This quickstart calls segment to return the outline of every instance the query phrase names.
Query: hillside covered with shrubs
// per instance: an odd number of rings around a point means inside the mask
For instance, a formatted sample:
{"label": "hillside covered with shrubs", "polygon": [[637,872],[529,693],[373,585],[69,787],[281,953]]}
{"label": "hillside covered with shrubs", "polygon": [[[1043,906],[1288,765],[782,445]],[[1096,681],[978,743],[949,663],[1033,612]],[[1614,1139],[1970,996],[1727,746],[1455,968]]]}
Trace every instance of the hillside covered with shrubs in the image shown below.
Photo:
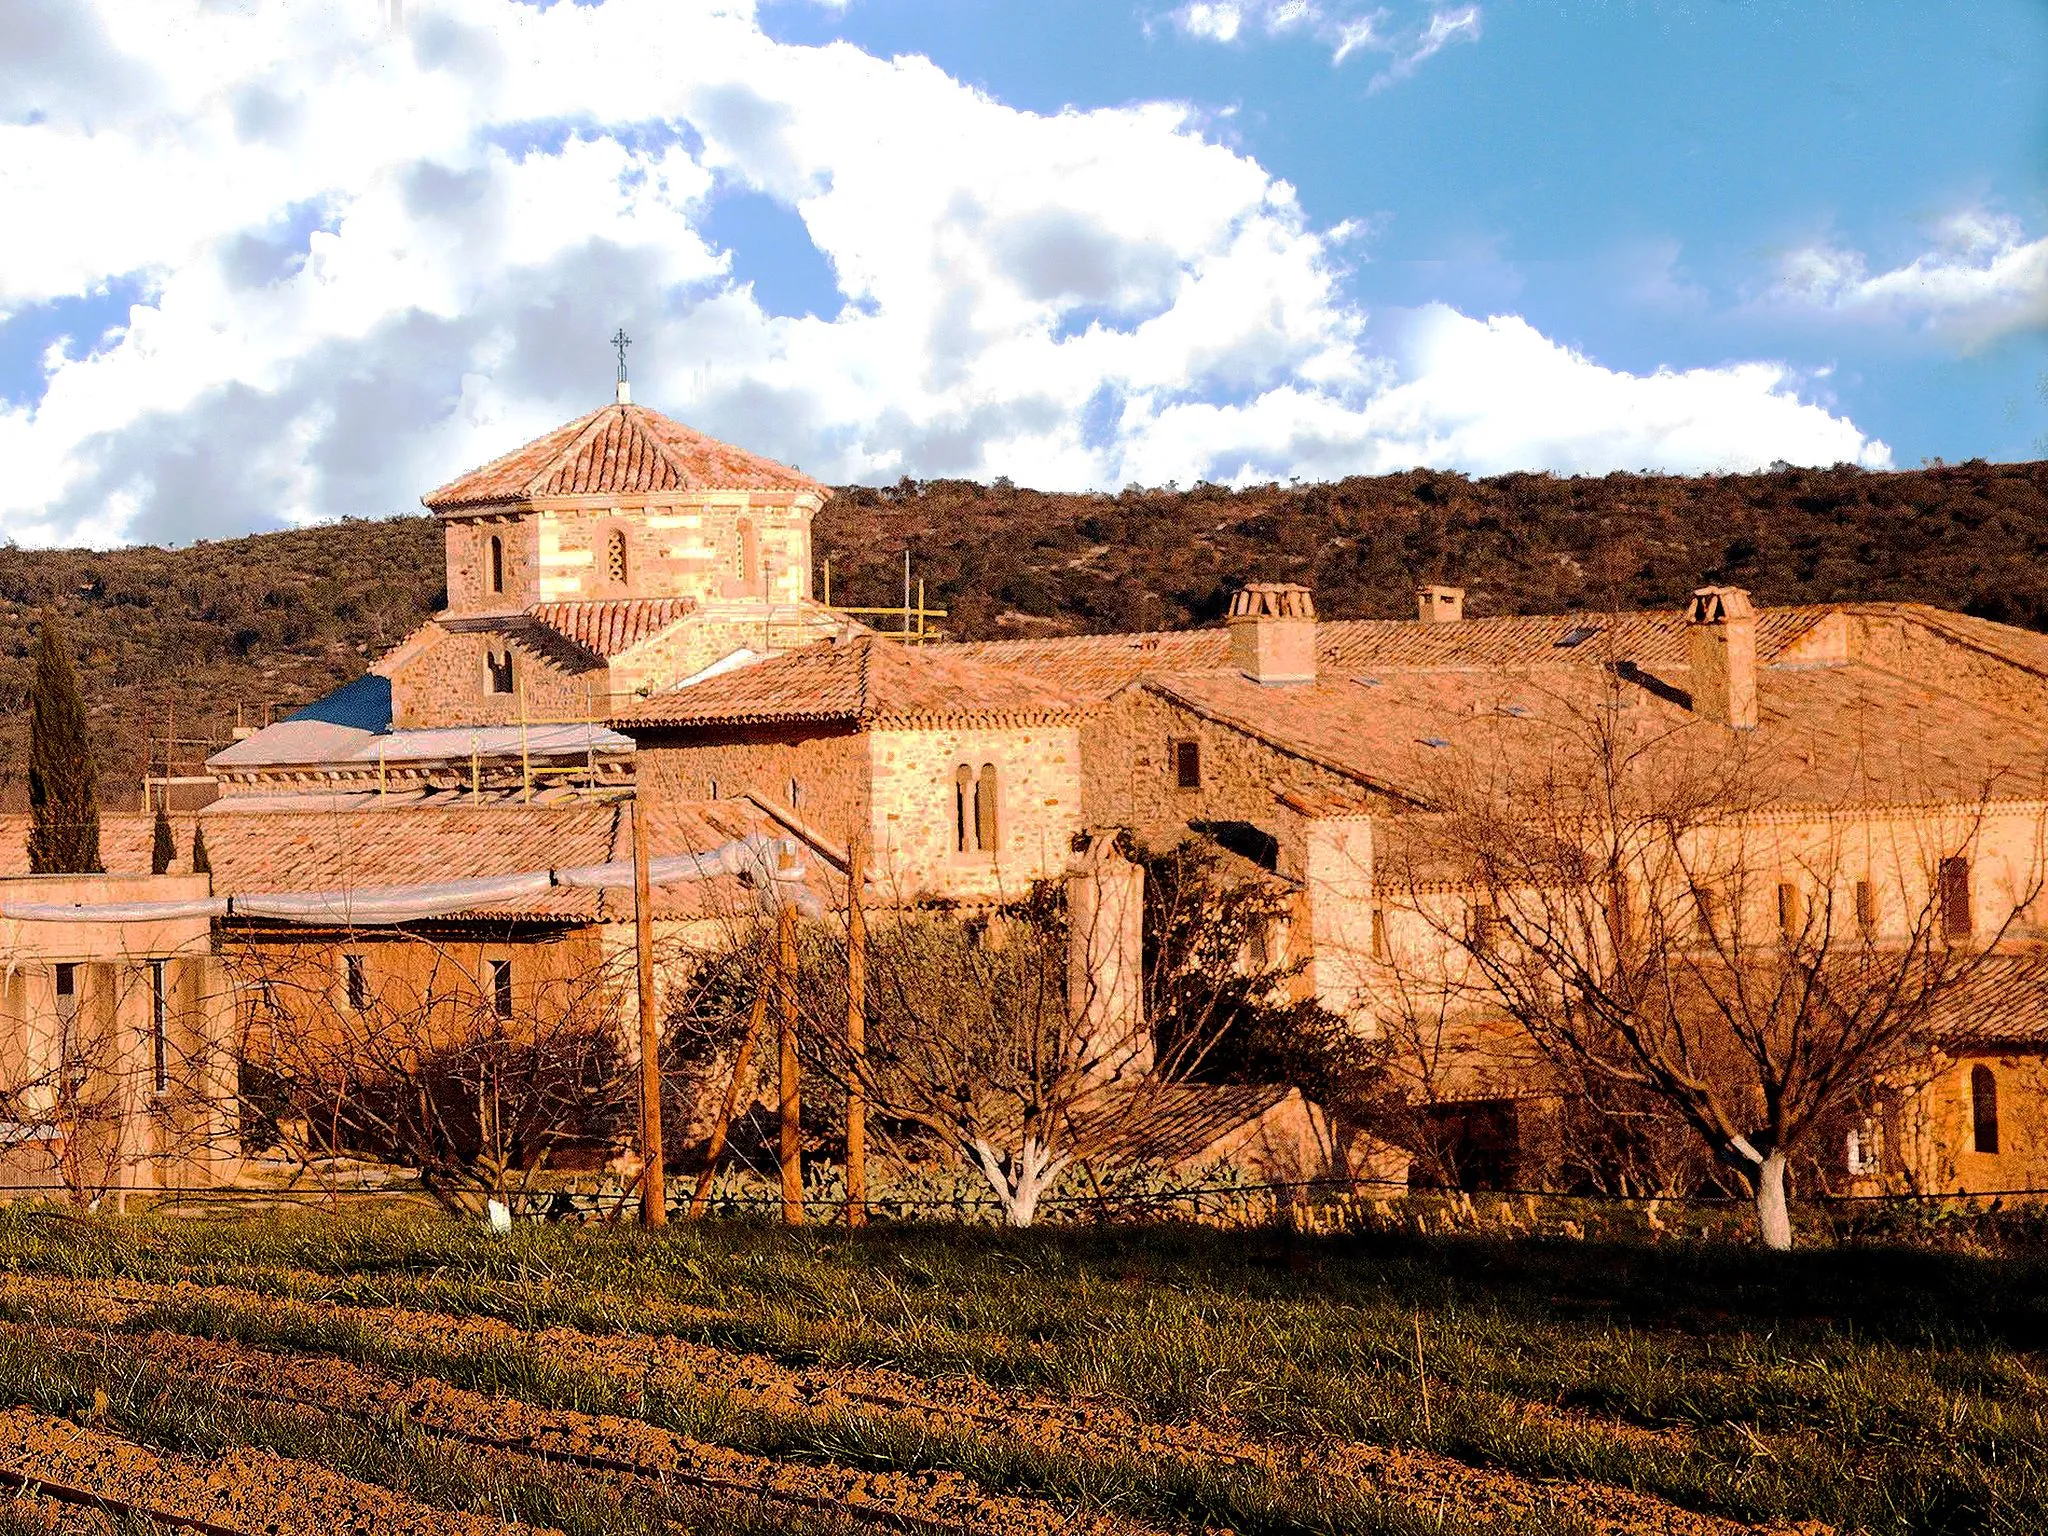
{"label": "hillside covered with shrubs", "polygon": [[[1771,603],[1910,597],[2048,631],[2048,464],[1972,463],[1893,473],[1844,468],[1705,477],[1512,475],[1481,479],[1430,470],[1322,484],[1142,489],[1112,494],[1056,494],[955,480],[842,489],[817,520],[816,555],[831,562],[834,601],[875,606],[900,603],[905,547],[951,634],[974,637],[1181,626],[1216,621],[1237,582],[1275,578],[1310,583],[1325,617],[1407,616],[1419,580],[1466,585],[1469,616],[1600,606],[1670,606],[1704,581],[1738,582]],[[107,804],[130,805],[152,735],[227,741],[240,705],[247,722],[302,703],[349,679],[442,602],[441,540],[430,518],[400,516],[162,549],[0,551],[0,806],[21,804],[25,759],[25,697],[36,612],[51,605],[63,615],[101,748]]]}

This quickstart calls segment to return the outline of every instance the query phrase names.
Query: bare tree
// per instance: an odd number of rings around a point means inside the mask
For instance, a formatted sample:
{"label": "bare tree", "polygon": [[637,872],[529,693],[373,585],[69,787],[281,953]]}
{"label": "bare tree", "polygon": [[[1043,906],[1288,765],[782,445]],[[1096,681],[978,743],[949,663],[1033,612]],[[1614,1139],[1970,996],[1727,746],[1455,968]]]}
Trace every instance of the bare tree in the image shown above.
{"label": "bare tree", "polygon": [[980,1174],[1012,1226],[1031,1225],[1049,1188],[1072,1166],[1106,1167],[1142,1156],[1165,1098],[1178,1087],[1275,1056],[1282,1041],[1339,1032],[1338,1022],[1294,992],[1304,962],[1289,955],[1285,932],[1294,898],[1271,882],[1229,878],[1199,843],[1147,857],[1117,833],[1094,838],[1068,883],[1043,882],[1018,899],[974,910],[898,905],[868,909],[865,1040],[849,1043],[846,1005],[847,925],[809,924],[799,965],[803,1031],[815,1068],[840,1089],[859,1085],[879,1138],[905,1158],[939,1151]]}
{"label": "bare tree", "polygon": [[518,980],[485,947],[408,934],[332,946],[245,940],[230,946],[230,961],[243,1004],[242,1062],[249,1106],[309,1166],[320,1155],[352,1154],[414,1169],[428,1195],[449,1209],[470,1214],[527,1186],[569,1148],[613,1154],[630,1146],[635,1077],[621,1013],[631,994],[630,958],[569,963],[550,974]]}
{"label": "bare tree", "polygon": [[1625,668],[1607,668],[1594,687],[1561,687],[1535,707],[1485,713],[1430,775],[1436,814],[1416,820],[1405,864],[1386,872],[1437,942],[1435,984],[1472,1011],[1507,1016],[1565,1074],[1667,1106],[1753,1198],[1764,1244],[1791,1247],[1787,1160],[1878,1084],[1922,1070],[1928,1017],[2022,919],[2041,889],[2042,822],[2037,799],[2002,781],[1965,785],[1935,776],[1908,787],[1895,774],[1883,794],[1902,810],[1833,812],[1811,791],[1810,759],[1767,748],[1754,735],[1651,706]]}

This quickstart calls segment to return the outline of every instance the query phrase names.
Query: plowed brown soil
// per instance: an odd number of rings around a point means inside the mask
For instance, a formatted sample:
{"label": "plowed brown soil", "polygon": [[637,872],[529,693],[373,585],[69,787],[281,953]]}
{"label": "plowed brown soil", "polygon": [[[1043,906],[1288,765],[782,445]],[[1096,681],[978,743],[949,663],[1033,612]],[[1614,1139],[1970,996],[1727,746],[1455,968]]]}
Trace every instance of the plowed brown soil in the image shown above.
{"label": "plowed brown soil", "polygon": [[[854,1516],[887,1518],[984,1536],[1147,1536],[1140,1526],[1102,1516],[1067,1517],[1043,1503],[986,1494],[959,1474],[874,1472],[810,1463],[781,1462],[699,1442],[640,1420],[541,1407],[515,1399],[486,1396],[428,1377],[407,1377],[332,1358],[271,1351],[158,1330],[135,1339],[151,1367],[234,1396],[265,1399],[339,1414],[393,1418],[422,1433],[451,1435],[543,1460],[597,1460],[607,1470],[663,1481],[684,1479],[755,1499],[780,1497]],[[41,1346],[91,1353],[105,1336],[74,1328],[25,1329]]]}
{"label": "plowed brown soil", "polygon": [[[1733,1536],[1759,1528],[1681,1508],[1650,1495],[1589,1481],[1541,1481],[1424,1452],[1360,1443],[1259,1438],[1228,1426],[1147,1422],[1117,1404],[1010,1394],[972,1377],[928,1380],[876,1367],[792,1368],[762,1356],[732,1352],[667,1336],[590,1334],[564,1328],[527,1330],[490,1318],[280,1299],[237,1288],[1,1276],[0,1298],[18,1313],[45,1312],[50,1321],[125,1325],[157,1306],[213,1301],[286,1324],[352,1323],[391,1343],[442,1353],[516,1344],[568,1369],[598,1373],[638,1387],[678,1387],[719,1395],[737,1405],[806,1418],[827,1425],[854,1414],[951,1435],[967,1425],[1035,1447],[1129,1461],[1224,1462],[1263,1469],[1279,1476],[1348,1483],[1396,1501],[1478,1522],[1567,1509],[1598,1536]],[[1619,1437],[1641,1432],[1616,1425]]]}
{"label": "plowed brown soil", "polygon": [[535,1536],[534,1528],[420,1506],[374,1485],[361,1483],[319,1466],[238,1447],[210,1460],[160,1453],[108,1433],[20,1409],[0,1409],[0,1470],[31,1482],[78,1489],[110,1504],[160,1520],[202,1522],[214,1529],[277,1536],[513,1536]]}

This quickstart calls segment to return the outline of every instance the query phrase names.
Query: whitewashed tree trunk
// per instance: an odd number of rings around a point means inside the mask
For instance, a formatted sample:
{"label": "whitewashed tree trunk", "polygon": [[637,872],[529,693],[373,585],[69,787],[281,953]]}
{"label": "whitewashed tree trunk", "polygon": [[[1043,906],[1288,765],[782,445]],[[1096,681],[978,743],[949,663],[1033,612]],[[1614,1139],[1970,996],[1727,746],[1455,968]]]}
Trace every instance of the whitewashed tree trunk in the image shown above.
{"label": "whitewashed tree trunk", "polygon": [[1774,1251],[1789,1251],[1794,1247],[1786,1184],[1787,1162],[1783,1153],[1774,1148],[1762,1161],[1756,1172],[1756,1206],[1762,1240],[1766,1247]]}
{"label": "whitewashed tree trunk", "polygon": [[1761,1240],[1766,1248],[1782,1252],[1791,1250],[1794,1245],[1787,1190],[1787,1159],[1781,1150],[1774,1147],[1767,1153],[1760,1153],[1747,1137],[1737,1136],[1729,1145],[1742,1161],[1754,1186],[1754,1196]]}
{"label": "whitewashed tree trunk", "polygon": [[979,1169],[1002,1205],[1007,1223],[1014,1227],[1027,1227],[1033,1222],[1040,1197],[1069,1162],[1070,1156],[1054,1154],[1034,1136],[1026,1136],[1020,1148],[1005,1159],[990,1144],[978,1138],[972,1143]]}

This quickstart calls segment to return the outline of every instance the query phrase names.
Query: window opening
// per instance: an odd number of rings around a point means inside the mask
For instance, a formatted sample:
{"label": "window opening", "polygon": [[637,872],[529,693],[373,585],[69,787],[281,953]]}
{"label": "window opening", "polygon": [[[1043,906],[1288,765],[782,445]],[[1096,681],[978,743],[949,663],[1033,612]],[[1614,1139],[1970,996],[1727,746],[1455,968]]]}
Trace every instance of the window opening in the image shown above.
{"label": "window opening", "polygon": [[998,789],[997,770],[993,764],[984,764],[981,768],[975,795],[975,818],[977,847],[981,852],[994,854],[998,847]]}
{"label": "window opening", "polygon": [[1996,1154],[1999,1150],[1999,1117],[1997,1080],[1992,1068],[1981,1064],[1973,1067],[1970,1076],[1974,1151],[1983,1154]]}
{"label": "window opening", "polygon": [[974,851],[973,839],[975,830],[974,777],[972,770],[967,764],[961,764],[956,769],[954,779],[956,852],[965,853]]}
{"label": "window opening", "polygon": [[57,1014],[61,1023],[68,1025],[76,1018],[78,1003],[77,967],[75,963],[58,963],[54,968],[55,993]]}
{"label": "window opening", "polygon": [[1600,625],[1578,625],[1567,631],[1556,643],[1556,648],[1575,648],[1600,633]]}
{"label": "window opening", "polygon": [[1388,956],[1386,927],[1384,910],[1375,908],[1371,918],[1371,950],[1374,960],[1385,961]]}
{"label": "window opening", "polygon": [[1779,927],[1784,938],[1788,940],[1796,939],[1800,934],[1801,920],[1799,892],[1794,884],[1786,882],[1777,886],[1777,903]]}
{"label": "window opening", "polygon": [[502,539],[494,534],[488,539],[490,591],[496,595],[504,592],[504,564]]}
{"label": "window opening", "polygon": [[607,569],[612,585],[624,586],[628,578],[628,555],[626,534],[622,528],[612,528],[607,537]]}
{"label": "window opening", "polygon": [[513,1012],[512,962],[508,959],[491,959],[488,964],[493,1014],[499,1018],[510,1018]]}
{"label": "window opening", "polygon": [[166,962],[153,960],[150,964],[152,997],[151,1030],[153,1088],[157,1094],[167,1093],[169,1086],[167,1026],[168,1008]]}
{"label": "window opening", "polygon": [[1967,938],[1973,931],[1970,872],[1969,860],[1960,856],[1941,859],[1938,874],[1938,887],[1942,933],[1947,938]]}
{"label": "window opening", "polygon": [[1859,930],[1866,936],[1872,935],[1878,925],[1878,913],[1876,893],[1873,882],[1867,879],[1857,880],[1855,887],[1855,911]]}
{"label": "window opening", "polygon": [[1200,742],[1195,740],[1177,740],[1171,744],[1177,788],[1187,790],[1198,789],[1202,787]]}
{"label": "window opening", "polygon": [[1496,907],[1490,902],[1474,903],[1470,911],[1468,933],[1469,946],[1474,953],[1482,955],[1491,953],[1495,945],[1499,922],[1499,915]]}
{"label": "window opening", "polygon": [[487,649],[486,662],[489,678],[489,692],[498,695],[509,695],[515,691],[512,653],[509,647],[502,652]]}
{"label": "window opening", "polygon": [[352,953],[344,956],[345,989],[348,1005],[359,1012],[368,1006],[368,994],[364,955]]}

